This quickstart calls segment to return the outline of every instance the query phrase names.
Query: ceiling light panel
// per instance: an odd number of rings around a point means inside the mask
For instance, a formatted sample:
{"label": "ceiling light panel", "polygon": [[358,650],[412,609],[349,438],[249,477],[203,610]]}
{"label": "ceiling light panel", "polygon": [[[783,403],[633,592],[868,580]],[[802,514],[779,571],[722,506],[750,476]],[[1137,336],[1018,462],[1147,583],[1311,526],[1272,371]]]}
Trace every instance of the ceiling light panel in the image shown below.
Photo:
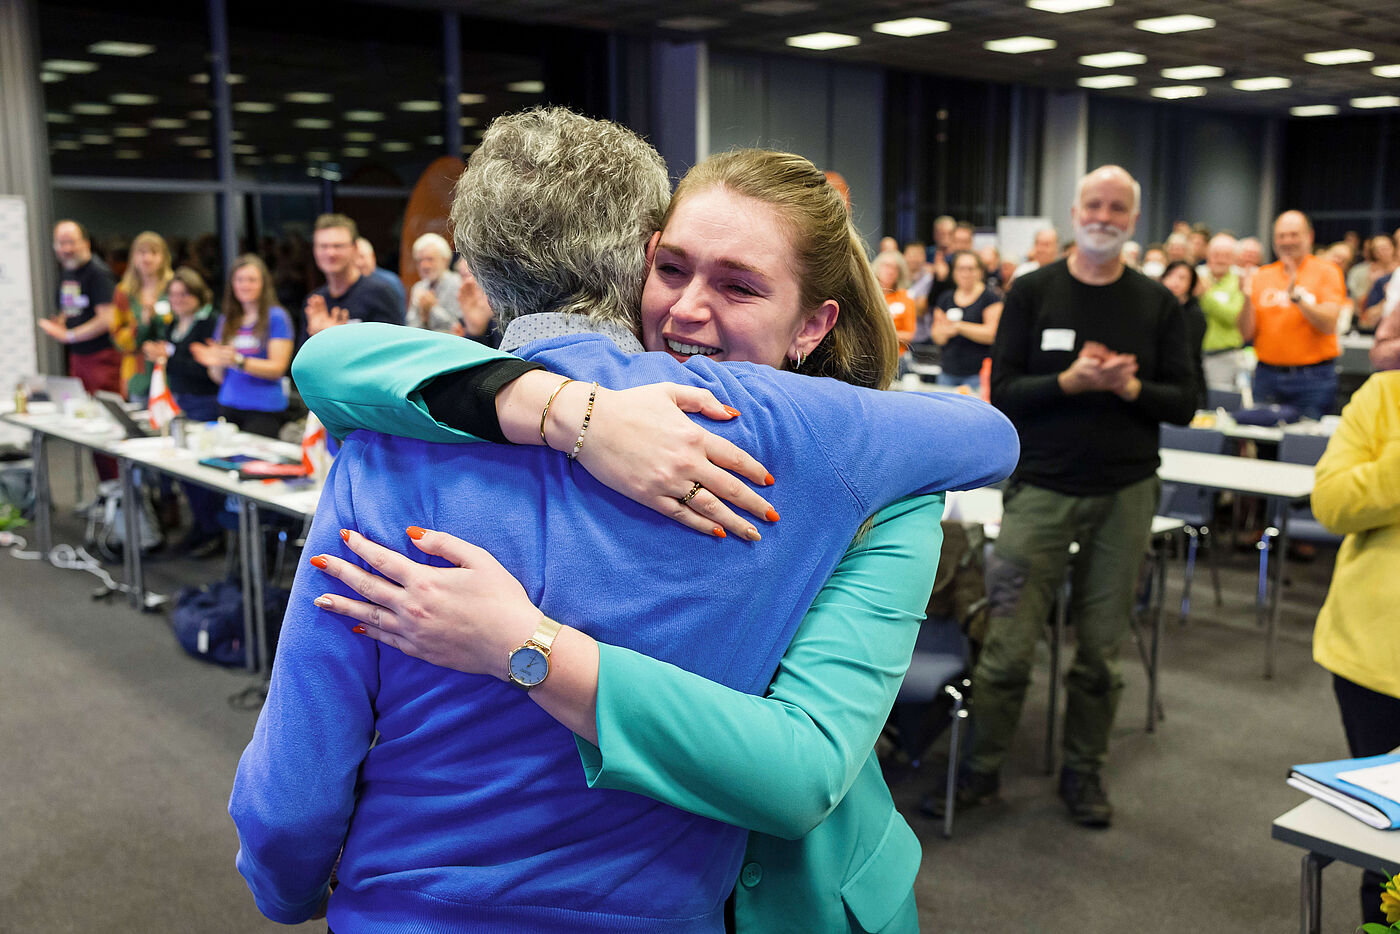
{"label": "ceiling light panel", "polygon": [[1292,86],[1291,79],[1279,76],[1266,76],[1253,78],[1241,79],[1230,82],[1236,90],[1251,92],[1284,89]]}
{"label": "ceiling light panel", "polygon": [[238,112],[249,113],[262,114],[273,113],[276,109],[276,105],[269,102],[253,101],[241,101],[233,104],[233,109]]}
{"label": "ceiling light panel", "polygon": [[545,86],[543,81],[535,80],[525,80],[508,83],[506,87],[507,90],[515,93],[528,94],[542,94],[545,90]]}
{"label": "ceiling light panel", "polygon": [[382,122],[385,118],[384,113],[379,111],[365,110],[348,110],[343,115],[345,120],[353,122]]}
{"label": "ceiling light panel", "polygon": [[1120,51],[1086,55],[1079,57],[1078,62],[1087,67],[1106,69],[1128,67],[1143,64],[1147,61],[1147,56],[1139,53]]}
{"label": "ceiling light panel", "polygon": [[854,46],[860,44],[860,39],[852,35],[828,32],[819,32],[788,37],[784,40],[786,46],[818,51],[825,51]]}
{"label": "ceiling light panel", "polygon": [[406,112],[423,113],[428,113],[435,112],[441,109],[441,102],[434,100],[420,99],[400,102],[399,109]]}
{"label": "ceiling light panel", "polygon": [[1138,78],[1129,75],[1115,74],[1097,75],[1082,77],[1077,80],[1077,84],[1082,87],[1094,89],[1109,89],[1133,86],[1137,84]]}
{"label": "ceiling light panel", "polygon": [[178,118],[155,118],[148,121],[149,126],[156,129],[183,129],[186,125],[186,121]]}
{"label": "ceiling light panel", "polygon": [[1060,14],[1065,14],[1109,7],[1113,5],[1114,0],[1027,0],[1027,7],[1045,12]]}
{"label": "ceiling light panel", "polygon": [[1400,78],[1400,64],[1378,66],[1371,68],[1371,73],[1379,77],[1388,78]]}
{"label": "ceiling light panel", "polygon": [[154,95],[135,93],[117,93],[109,96],[109,100],[115,104],[130,106],[148,106],[156,103],[157,99]]}
{"label": "ceiling light panel", "polygon": [[1215,20],[1205,17],[1187,14],[1182,14],[1138,20],[1134,23],[1135,27],[1142,30],[1160,34],[1170,34],[1214,28],[1216,24]]}
{"label": "ceiling light panel", "polygon": [[332,123],[329,119],[319,118],[297,118],[293,124],[296,128],[316,130],[323,130],[331,128]]}
{"label": "ceiling light panel", "polygon": [[1339,113],[1339,108],[1334,105],[1305,105],[1290,108],[1290,115],[1298,117],[1305,117],[1333,115]]}
{"label": "ceiling light panel", "polygon": [[1151,94],[1156,97],[1171,100],[1201,97],[1206,95],[1205,87],[1190,85],[1175,85],[1159,87],[1151,89]]}
{"label": "ceiling light panel", "polygon": [[89,61],[60,59],[43,60],[41,67],[46,71],[68,74],[86,74],[98,70],[98,64]]}
{"label": "ceiling light panel", "polygon": [[299,91],[287,93],[284,99],[289,102],[294,103],[316,105],[330,103],[333,99],[332,94],[321,92]]}
{"label": "ceiling light panel", "polygon": [[1312,64],[1325,66],[1362,63],[1371,61],[1375,58],[1374,53],[1360,49],[1351,48],[1345,49],[1304,53],[1303,59]]}
{"label": "ceiling light panel", "polygon": [[134,126],[119,126],[114,129],[115,136],[121,138],[143,138],[149,136],[149,131],[146,127]]}
{"label": "ceiling light panel", "polygon": [[1364,109],[1386,108],[1400,106],[1400,97],[1389,95],[1353,98],[1350,102],[1353,107]]}
{"label": "ceiling light panel", "polygon": [[40,75],[42,83],[48,84],[63,81],[65,76],[57,72],[45,71],[41,71]]}
{"label": "ceiling light panel", "polygon": [[91,115],[109,115],[113,113],[115,109],[112,105],[108,104],[92,102],[79,102],[71,105],[70,109],[74,114]]}
{"label": "ceiling light panel", "polygon": [[1160,73],[1162,77],[1176,81],[1194,81],[1222,77],[1225,73],[1225,69],[1219,66],[1207,65],[1196,65],[1192,66],[1182,66],[1162,69]]}
{"label": "ceiling light panel", "polygon": [[154,46],[148,44],[108,40],[91,44],[86,48],[89,53],[119,57],[141,57],[151,54],[156,50]]}
{"label": "ceiling light panel", "polygon": [[485,94],[467,92],[463,92],[458,94],[458,100],[460,105],[467,106],[480,105],[486,103],[487,98]]}
{"label": "ceiling light panel", "polygon": [[370,142],[376,139],[376,134],[370,132],[358,131],[349,131],[344,134],[347,141],[352,142]]}
{"label": "ceiling light panel", "polygon": [[920,17],[910,17],[901,19],[881,22],[873,24],[872,29],[878,33],[908,38],[945,32],[950,29],[950,24],[944,21]]}
{"label": "ceiling light panel", "polygon": [[1057,45],[1056,40],[1032,36],[1017,36],[983,42],[983,46],[986,50],[1008,54],[1021,54],[1054,49]]}

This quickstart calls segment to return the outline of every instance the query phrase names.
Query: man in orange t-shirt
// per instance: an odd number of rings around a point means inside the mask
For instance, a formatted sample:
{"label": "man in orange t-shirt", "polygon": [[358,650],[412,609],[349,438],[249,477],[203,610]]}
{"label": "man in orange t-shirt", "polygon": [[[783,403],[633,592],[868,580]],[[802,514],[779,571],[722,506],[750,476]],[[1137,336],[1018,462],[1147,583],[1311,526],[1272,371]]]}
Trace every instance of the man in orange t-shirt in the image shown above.
{"label": "man in orange t-shirt", "polygon": [[1240,331],[1247,341],[1252,339],[1259,362],[1255,375],[1254,398],[1260,402],[1295,406],[1303,416],[1316,419],[1333,409],[1338,384],[1334,361],[1339,354],[1336,330],[1346,293],[1342,275],[1336,265],[1312,255],[1314,237],[1311,222],[1302,212],[1291,210],[1280,215],[1274,223],[1274,247],[1277,261],[1259,269],[1252,278],[1249,303],[1239,317]]}

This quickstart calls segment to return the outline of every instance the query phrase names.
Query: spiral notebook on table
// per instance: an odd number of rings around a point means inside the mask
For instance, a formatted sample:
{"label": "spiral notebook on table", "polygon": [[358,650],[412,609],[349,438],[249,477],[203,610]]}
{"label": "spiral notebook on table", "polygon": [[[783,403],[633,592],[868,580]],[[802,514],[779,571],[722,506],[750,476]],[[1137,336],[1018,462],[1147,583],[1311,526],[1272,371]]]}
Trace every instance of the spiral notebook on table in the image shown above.
{"label": "spiral notebook on table", "polygon": [[1374,828],[1384,830],[1400,829],[1400,752],[1383,755],[1293,766],[1287,780],[1288,784],[1334,806]]}

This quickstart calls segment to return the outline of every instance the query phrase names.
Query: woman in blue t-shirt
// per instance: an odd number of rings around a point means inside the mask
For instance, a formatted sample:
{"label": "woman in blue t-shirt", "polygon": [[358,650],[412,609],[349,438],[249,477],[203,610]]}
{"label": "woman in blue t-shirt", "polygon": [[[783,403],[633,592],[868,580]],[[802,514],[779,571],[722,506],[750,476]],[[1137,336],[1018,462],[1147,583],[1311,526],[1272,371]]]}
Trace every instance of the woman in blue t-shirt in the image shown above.
{"label": "woman in blue t-shirt", "polygon": [[221,416],[242,430],[276,438],[289,402],[282,381],[288,370],[293,352],[293,332],[289,314],[277,304],[271,278],[261,258],[246,253],[235,263],[223,301],[223,309],[213,341],[191,347],[194,357],[209,370],[210,378],[221,385],[218,396]]}
{"label": "woman in blue t-shirt", "polygon": [[942,370],[937,379],[939,385],[957,387],[966,386],[974,390],[980,389],[980,373],[983,361],[990,353],[1002,310],[1003,300],[1001,293],[985,283],[986,271],[977,255],[970,251],[960,251],[952,258],[952,274],[954,288],[944,292],[937,300],[931,334],[933,341],[943,347],[940,365]]}

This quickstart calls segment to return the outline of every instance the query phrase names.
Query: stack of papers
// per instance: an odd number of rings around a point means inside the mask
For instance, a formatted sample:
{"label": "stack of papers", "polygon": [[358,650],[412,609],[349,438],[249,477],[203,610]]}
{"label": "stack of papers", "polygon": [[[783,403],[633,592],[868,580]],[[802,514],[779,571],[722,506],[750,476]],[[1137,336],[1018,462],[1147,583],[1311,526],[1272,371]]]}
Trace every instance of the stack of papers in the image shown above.
{"label": "stack of papers", "polygon": [[1336,807],[1376,829],[1389,830],[1400,828],[1400,752],[1386,755],[1294,766],[1287,778],[1288,784]]}

